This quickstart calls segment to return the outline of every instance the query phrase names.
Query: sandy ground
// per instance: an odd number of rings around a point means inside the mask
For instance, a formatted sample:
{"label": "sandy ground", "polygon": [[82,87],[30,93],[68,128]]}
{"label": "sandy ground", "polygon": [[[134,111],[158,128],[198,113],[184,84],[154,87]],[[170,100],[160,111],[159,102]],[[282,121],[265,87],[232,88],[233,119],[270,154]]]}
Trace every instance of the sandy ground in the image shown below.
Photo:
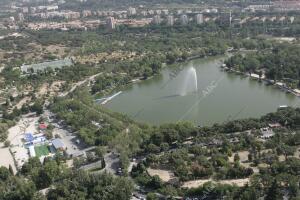
{"label": "sandy ground", "polygon": [[11,154],[9,150],[9,148],[4,148],[2,142],[0,145],[0,153],[1,157],[0,162],[0,166],[1,166],[9,167],[10,164],[13,168],[14,172],[17,172],[16,167],[14,163],[13,157],[14,156],[16,161],[17,161],[17,166],[18,168],[22,166],[24,162],[28,160],[29,157],[28,152],[26,148],[24,148],[22,140],[23,136],[24,133],[31,132],[33,133],[37,131],[36,130],[35,123],[37,122],[38,118],[37,117],[33,118],[29,118],[21,119],[15,126],[11,127],[8,131],[8,139],[11,143],[10,149],[13,153],[13,156]]}
{"label": "sandy ground", "polygon": [[8,139],[11,143],[11,151],[12,151],[16,161],[17,161],[17,167],[19,168],[28,160],[29,156],[28,151],[24,146],[22,139],[24,138],[24,134],[27,133],[38,133],[37,127],[36,125],[38,122],[39,117],[24,117],[14,126],[9,129],[8,132]]}
{"label": "sandy ground", "polygon": [[49,53],[57,55],[60,59],[61,58],[65,57],[66,52],[69,48],[63,46],[57,45],[50,45],[46,47],[46,49]]}
{"label": "sandy ground", "polygon": [[155,176],[155,175],[159,176],[162,181],[167,182],[171,180],[174,176],[175,175],[171,172],[167,170],[163,170],[157,169],[148,168],[147,171],[150,176]]}
{"label": "sandy ground", "polygon": [[262,163],[258,164],[258,167],[261,168],[265,168],[269,167],[269,165],[265,163]]}
{"label": "sandy ground", "polygon": [[272,37],[271,39],[283,42],[292,42],[297,39],[294,37]]}
{"label": "sandy ground", "polygon": [[266,153],[272,152],[274,150],[270,149],[265,149],[260,151],[261,154]]}
{"label": "sandy ground", "polygon": [[[240,162],[244,162],[248,161],[248,156],[249,152],[247,151],[240,151],[238,152],[237,152],[240,158]],[[237,153],[233,153],[231,157],[229,157],[229,160],[230,162],[234,162],[234,155]]]}
{"label": "sandy ground", "polygon": [[1,157],[0,162],[0,166],[5,166],[3,167],[9,168],[9,165],[11,165],[15,174],[17,172],[14,162],[13,157],[9,151],[9,148],[5,148],[3,143],[0,143],[0,153]]}
{"label": "sandy ground", "polygon": [[203,185],[204,183],[212,181],[210,182],[213,182],[212,179],[200,179],[202,180],[198,179],[200,180],[196,180],[184,182],[185,183],[181,186],[184,188],[196,188]]}
{"label": "sandy ground", "polygon": [[184,182],[183,186],[181,187],[186,188],[196,188],[203,185],[205,183],[211,181],[211,182],[225,184],[236,185],[240,187],[244,186],[245,185],[249,182],[249,178],[244,178],[246,179],[238,179],[226,180],[214,181],[211,179],[202,179]]}
{"label": "sandy ground", "polygon": [[62,86],[65,82],[66,81],[55,81],[51,84],[50,89],[50,94],[53,95],[55,93],[59,92]]}
{"label": "sandy ground", "polygon": [[135,52],[117,51],[116,51],[109,54],[104,52],[104,53],[91,54],[89,55],[77,57],[76,60],[80,62],[81,63],[99,63],[100,61],[107,60],[111,60],[115,59],[122,60],[132,59],[137,56]]}
{"label": "sandy ground", "polygon": [[278,159],[280,162],[285,161],[285,156],[284,155],[280,155],[278,158]]}
{"label": "sandy ground", "polygon": [[37,93],[37,97],[40,98],[45,95],[47,94],[49,85],[48,83],[44,83],[39,89],[39,91]]}
{"label": "sandy ground", "polygon": [[245,167],[248,168],[252,168],[254,173],[259,173],[259,171],[258,167],[254,167],[250,165],[252,164],[249,162],[245,163],[240,163],[240,165]]}
{"label": "sandy ground", "polygon": [[52,96],[58,93],[59,92],[62,85],[63,83],[64,85],[65,81],[54,81],[50,86],[48,83],[44,83],[39,89],[39,90],[36,95],[37,95],[38,98],[40,98],[44,96],[49,92],[50,96]]}
{"label": "sandy ground", "polygon": [[224,184],[236,185],[240,187],[241,187],[247,184],[248,182],[249,184],[249,178],[244,178],[246,179],[242,179],[226,180],[218,181],[219,183]]}
{"label": "sandy ground", "polygon": [[30,101],[31,99],[31,97],[25,97],[19,101],[16,105],[15,107],[19,109],[21,109],[23,105]]}
{"label": "sandy ground", "polygon": [[67,167],[69,168],[73,167],[73,159],[69,160],[67,160],[66,163]]}
{"label": "sandy ground", "polygon": [[[253,167],[249,165],[252,163],[248,162],[248,158],[249,152],[247,151],[239,151],[241,152],[237,152],[240,158],[240,165],[245,167],[248,168],[252,168],[254,172],[254,173],[258,173],[259,171],[260,170],[256,167]],[[234,155],[237,153],[232,153],[234,154],[230,157],[229,158],[229,162],[232,162],[233,164],[234,160]]]}

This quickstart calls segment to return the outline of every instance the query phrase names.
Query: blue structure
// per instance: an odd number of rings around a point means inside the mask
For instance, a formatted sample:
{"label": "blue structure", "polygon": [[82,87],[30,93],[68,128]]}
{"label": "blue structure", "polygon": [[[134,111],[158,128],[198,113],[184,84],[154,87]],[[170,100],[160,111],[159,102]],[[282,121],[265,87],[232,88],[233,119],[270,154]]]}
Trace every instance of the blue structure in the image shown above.
{"label": "blue structure", "polygon": [[33,137],[32,133],[26,133],[24,138],[26,142],[32,142],[34,139],[34,135]]}

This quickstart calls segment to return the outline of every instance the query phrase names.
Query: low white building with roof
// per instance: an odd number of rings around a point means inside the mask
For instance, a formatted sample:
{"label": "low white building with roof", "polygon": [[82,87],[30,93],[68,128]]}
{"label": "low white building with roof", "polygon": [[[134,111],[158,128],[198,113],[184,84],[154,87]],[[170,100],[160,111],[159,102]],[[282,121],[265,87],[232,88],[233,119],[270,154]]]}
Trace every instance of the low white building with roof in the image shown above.
{"label": "low white building with roof", "polygon": [[73,63],[72,59],[68,58],[64,58],[66,59],[51,61],[40,63],[28,65],[22,65],[20,68],[21,72],[26,74],[27,73],[36,73],[39,71],[43,71],[50,68],[50,69],[54,70],[56,69],[60,69],[63,67],[68,66],[72,66],[73,64]]}
{"label": "low white building with roof", "polygon": [[52,145],[55,149],[57,151],[61,151],[65,150],[65,146],[61,139],[57,139],[59,138],[55,139],[52,141]]}
{"label": "low white building with roof", "polygon": [[35,157],[36,155],[35,150],[33,145],[29,146],[29,153],[30,157]]}

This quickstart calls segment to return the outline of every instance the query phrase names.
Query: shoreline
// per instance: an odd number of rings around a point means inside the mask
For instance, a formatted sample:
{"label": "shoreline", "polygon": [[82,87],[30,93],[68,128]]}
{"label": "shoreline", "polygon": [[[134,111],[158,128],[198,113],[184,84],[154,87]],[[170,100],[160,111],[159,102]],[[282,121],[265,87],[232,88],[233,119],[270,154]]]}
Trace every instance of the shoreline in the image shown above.
{"label": "shoreline", "polygon": [[[281,82],[280,81],[276,82],[273,80],[268,79],[263,76],[264,77],[259,77],[259,75],[254,73],[251,74],[243,72],[237,70],[231,69],[225,66],[220,66],[220,68],[224,70],[224,71],[228,73],[232,72],[239,75],[243,75],[248,77],[254,80],[261,81],[265,83],[269,84],[276,87],[276,88],[281,90],[282,91],[289,93],[299,98],[300,98],[300,89],[294,89],[287,87],[285,83]],[[299,92],[298,92],[294,90],[299,90]]]}

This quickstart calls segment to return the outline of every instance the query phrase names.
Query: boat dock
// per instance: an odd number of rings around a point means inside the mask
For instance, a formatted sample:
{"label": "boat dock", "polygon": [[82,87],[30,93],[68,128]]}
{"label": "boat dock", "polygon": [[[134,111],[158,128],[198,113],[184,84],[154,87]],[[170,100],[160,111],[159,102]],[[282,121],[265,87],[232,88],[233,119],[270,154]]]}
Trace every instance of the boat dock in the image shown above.
{"label": "boat dock", "polygon": [[102,102],[99,104],[104,105],[114,98],[121,94],[123,92],[121,91],[118,92],[108,97],[106,97],[94,100],[97,102]]}

